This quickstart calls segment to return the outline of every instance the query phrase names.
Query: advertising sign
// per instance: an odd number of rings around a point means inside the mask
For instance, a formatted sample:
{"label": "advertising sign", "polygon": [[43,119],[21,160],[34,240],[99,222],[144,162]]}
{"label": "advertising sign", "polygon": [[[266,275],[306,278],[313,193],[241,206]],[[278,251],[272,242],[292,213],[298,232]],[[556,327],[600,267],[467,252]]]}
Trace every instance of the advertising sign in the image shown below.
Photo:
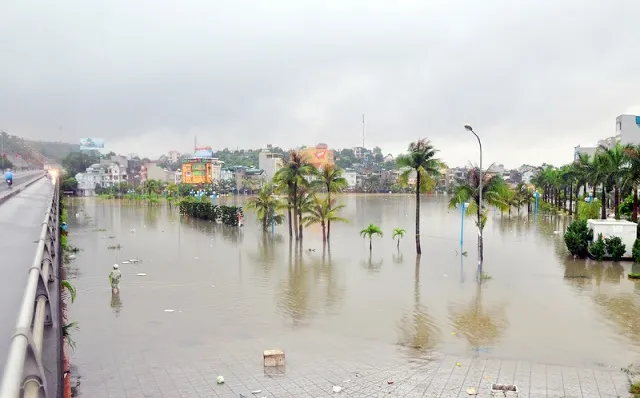
{"label": "advertising sign", "polygon": [[81,138],[80,141],[80,149],[83,150],[94,150],[103,149],[104,147],[104,140],[99,138]]}
{"label": "advertising sign", "polygon": [[196,147],[194,151],[194,157],[199,158],[211,158],[214,156],[214,152],[211,147]]}

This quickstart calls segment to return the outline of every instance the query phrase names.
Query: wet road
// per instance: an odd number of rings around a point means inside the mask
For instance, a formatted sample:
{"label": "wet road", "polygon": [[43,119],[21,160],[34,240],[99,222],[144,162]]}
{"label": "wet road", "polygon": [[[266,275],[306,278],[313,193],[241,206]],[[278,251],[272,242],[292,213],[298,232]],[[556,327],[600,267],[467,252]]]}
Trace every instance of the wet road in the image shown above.
{"label": "wet road", "polygon": [[14,332],[20,305],[26,285],[28,270],[32,264],[37,246],[35,242],[39,237],[44,217],[52,192],[52,186],[49,180],[41,179],[15,196],[0,205],[0,250],[3,285],[0,291],[0,302],[2,306],[0,313],[0,366],[4,369],[10,340]]}
{"label": "wet road", "polygon": [[[44,174],[44,171],[38,170],[39,171],[24,172],[14,173],[13,187],[15,187],[29,181],[35,177]],[[0,186],[0,195],[6,193],[9,189],[3,177]]]}

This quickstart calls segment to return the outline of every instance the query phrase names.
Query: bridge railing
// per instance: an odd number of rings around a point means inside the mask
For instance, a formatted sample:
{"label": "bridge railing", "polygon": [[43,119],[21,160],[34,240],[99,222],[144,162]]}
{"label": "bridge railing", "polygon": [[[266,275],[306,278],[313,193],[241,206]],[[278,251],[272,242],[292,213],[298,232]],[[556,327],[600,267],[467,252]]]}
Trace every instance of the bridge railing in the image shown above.
{"label": "bridge railing", "polygon": [[55,268],[59,263],[58,257],[60,249],[59,242],[59,184],[55,179],[51,179],[54,184],[53,194],[43,221],[34,260],[28,272],[28,279],[19,312],[15,333],[11,340],[0,391],[0,398],[31,398],[54,397],[56,392],[47,390],[47,380],[42,363],[43,343],[45,328],[53,326],[53,315],[50,299],[49,289],[56,289]]}

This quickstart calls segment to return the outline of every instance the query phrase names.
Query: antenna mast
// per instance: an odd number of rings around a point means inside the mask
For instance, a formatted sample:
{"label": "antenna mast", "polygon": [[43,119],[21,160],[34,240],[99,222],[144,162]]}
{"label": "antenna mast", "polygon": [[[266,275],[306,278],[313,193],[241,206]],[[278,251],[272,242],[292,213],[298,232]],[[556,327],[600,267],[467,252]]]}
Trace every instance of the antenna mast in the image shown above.
{"label": "antenna mast", "polygon": [[363,113],[362,118],[362,146],[364,149],[365,145],[365,116]]}

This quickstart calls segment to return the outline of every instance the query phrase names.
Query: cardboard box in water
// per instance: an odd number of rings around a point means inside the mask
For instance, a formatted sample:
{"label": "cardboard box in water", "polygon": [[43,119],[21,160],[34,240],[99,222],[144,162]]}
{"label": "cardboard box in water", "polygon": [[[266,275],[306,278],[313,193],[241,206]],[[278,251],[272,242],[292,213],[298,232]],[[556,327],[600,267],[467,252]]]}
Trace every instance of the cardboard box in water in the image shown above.
{"label": "cardboard box in water", "polygon": [[267,367],[284,366],[285,362],[285,355],[283,351],[278,349],[272,350],[265,350],[263,355],[264,361],[264,366]]}

